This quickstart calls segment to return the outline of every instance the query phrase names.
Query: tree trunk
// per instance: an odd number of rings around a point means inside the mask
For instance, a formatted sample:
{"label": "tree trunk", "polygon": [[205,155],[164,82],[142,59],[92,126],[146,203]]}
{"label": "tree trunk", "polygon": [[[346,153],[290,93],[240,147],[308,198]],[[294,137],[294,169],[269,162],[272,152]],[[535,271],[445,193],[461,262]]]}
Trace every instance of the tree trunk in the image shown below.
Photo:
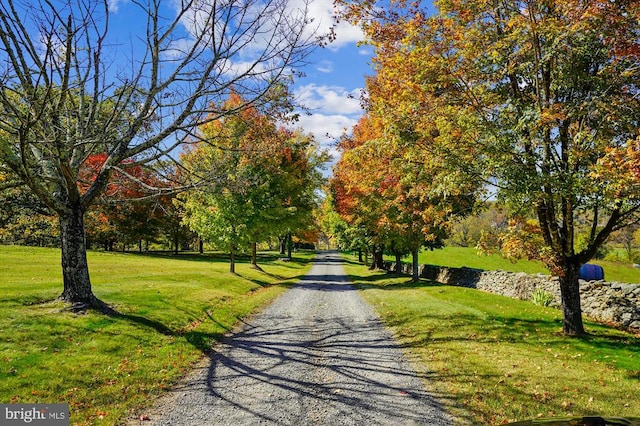
{"label": "tree trunk", "polygon": [[379,251],[377,252],[376,253],[376,268],[382,270],[384,270],[384,256],[383,258],[384,252],[384,247],[381,247]]}
{"label": "tree trunk", "polygon": [[290,261],[292,258],[292,248],[293,244],[292,239],[292,235],[290,232],[287,236],[287,256]]}
{"label": "tree trunk", "polygon": [[579,286],[579,273],[580,265],[565,259],[561,266],[562,270],[562,274],[559,278],[562,304],[563,322],[563,332],[568,335],[580,336],[585,334],[582,318],[581,305]]}
{"label": "tree trunk", "polygon": [[362,249],[359,248],[358,251],[358,261],[359,263],[363,263],[363,256]]}
{"label": "tree trunk", "polygon": [[384,250],[381,246],[380,248],[376,248],[373,253],[373,260],[372,264],[370,268],[371,270],[380,269],[384,269],[384,261],[383,254]]}
{"label": "tree trunk", "polygon": [[64,287],[60,299],[73,304],[72,310],[82,310],[97,305],[98,300],[92,292],[87,260],[84,221],[84,212],[81,208],[76,207],[68,214],[59,216],[61,251],[61,256]]}
{"label": "tree trunk", "polygon": [[252,248],[251,265],[255,268],[257,268],[257,242],[253,242],[255,243],[252,243]]}
{"label": "tree trunk", "polygon": [[236,248],[232,246],[230,252],[230,273],[236,274],[235,273],[235,262],[236,264],[235,258],[235,254]]}
{"label": "tree trunk", "polygon": [[413,250],[412,251],[412,281],[416,283],[419,279],[419,271],[418,254],[419,254],[417,249]]}
{"label": "tree trunk", "polygon": [[278,237],[280,249],[280,255],[285,255],[286,245],[287,237],[285,236],[283,237]]}
{"label": "tree trunk", "polygon": [[398,276],[402,274],[402,257],[400,253],[396,251],[394,254],[395,254],[395,272]]}
{"label": "tree trunk", "polygon": [[203,254],[204,249],[203,251],[204,246],[202,238],[199,238],[199,253],[202,254]]}

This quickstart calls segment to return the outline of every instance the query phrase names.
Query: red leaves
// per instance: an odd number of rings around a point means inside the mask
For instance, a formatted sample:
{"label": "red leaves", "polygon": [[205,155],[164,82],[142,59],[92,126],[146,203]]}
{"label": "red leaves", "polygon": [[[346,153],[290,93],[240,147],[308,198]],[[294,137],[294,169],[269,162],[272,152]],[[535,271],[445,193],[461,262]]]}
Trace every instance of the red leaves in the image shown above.
{"label": "red leaves", "polygon": [[[159,187],[163,186],[158,178],[153,172],[138,165],[134,165],[132,160],[127,160],[119,165],[111,172],[110,181],[104,193],[107,198],[120,200],[142,198],[150,192],[146,187]],[[106,153],[101,153],[89,156],[80,170],[78,178],[78,184],[83,194],[94,184],[97,177],[102,172],[108,157]]]}

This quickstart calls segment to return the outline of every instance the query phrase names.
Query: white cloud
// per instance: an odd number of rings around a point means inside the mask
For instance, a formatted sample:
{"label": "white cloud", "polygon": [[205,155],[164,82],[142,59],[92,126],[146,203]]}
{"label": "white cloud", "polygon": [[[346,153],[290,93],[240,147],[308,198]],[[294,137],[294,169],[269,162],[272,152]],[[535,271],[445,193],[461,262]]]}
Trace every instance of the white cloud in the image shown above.
{"label": "white cloud", "polygon": [[127,0],[109,0],[108,3],[108,7],[109,11],[113,13],[117,13],[119,10],[119,6],[122,4],[126,3]]}
{"label": "white cloud", "polygon": [[336,149],[336,143],[343,134],[350,132],[352,127],[357,123],[358,117],[352,117],[344,115],[337,115],[315,113],[310,115],[301,115],[298,122],[294,123],[292,127],[303,129],[304,133],[309,133],[313,135],[316,141],[322,148],[327,150],[332,157],[333,162],[337,161],[339,157],[339,153]]}
{"label": "white cloud", "polygon": [[356,123],[357,119],[343,115],[310,114],[300,116],[299,120],[296,124],[296,126],[301,127],[307,132],[314,134],[319,142],[334,142],[338,139]]}
{"label": "white cloud", "polygon": [[[235,61],[249,62],[264,55],[270,56],[281,49],[285,52],[293,34],[299,31],[310,40],[327,35],[333,30],[336,39],[327,46],[330,51],[335,51],[346,45],[351,45],[364,39],[363,30],[343,20],[336,24],[338,9],[333,0],[286,0],[275,2],[259,0],[229,0],[227,4],[216,8],[211,4],[216,0],[200,0],[181,16],[180,21],[186,31],[185,38],[174,44],[178,47],[182,48],[194,43],[203,30],[213,27],[214,31],[202,42],[205,46],[214,43],[229,57],[233,57]],[[324,73],[333,72],[333,63],[326,61],[318,66],[317,71]],[[114,11],[130,0],[108,0],[110,8]],[[175,12],[180,12],[182,5],[181,0],[171,0],[171,4]],[[230,17],[226,15],[228,8],[238,9]],[[173,54],[177,54],[182,50],[177,48]],[[217,17],[209,16],[213,10]]]}
{"label": "white cloud", "polygon": [[[363,113],[360,102],[361,89],[348,90],[343,87],[311,84],[298,88],[295,93],[297,100],[312,112],[308,114],[301,114],[299,119],[292,127],[301,128],[306,133],[312,134],[319,145],[333,157],[329,167],[340,158],[340,153],[336,148],[337,141],[345,134],[351,133],[352,127],[356,124]],[[325,173],[331,174],[330,167]]]}
{"label": "white cloud", "polygon": [[336,34],[336,39],[333,43],[328,46],[331,49],[338,49],[343,46],[359,42],[365,40],[364,34],[360,27],[354,26],[342,20],[335,30]]}
{"label": "white cloud", "polygon": [[337,86],[327,86],[312,84],[308,84],[297,89],[295,92],[296,99],[304,106],[312,111],[334,114],[342,114],[346,115],[361,114],[362,110],[360,102],[361,89],[350,90]]}
{"label": "white cloud", "polygon": [[[318,35],[328,34],[335,22],[335,18],[338,11],[335,4],[334,0],[290,0],[288,6],[291,10],[302,10],[306,7],[308,12],[308,16],[314,19],[309,29],[310,31],[315,30]],[[360,28],[352,25],[342,19],[335,27],[335,32],[336,38],[328,47],[329,49],[336,50],[345,45],[352,44],[364,39],[364,34]]]}
{"label": "white cloud", "polygon": [[223,2],[212,0],[199,0],[188,4],[188,9],[182,0],[172,0],[171,4],[175,13],[180,15],[180,22],[191,39],[198,40],[204,34],[206,38],[200,42],[205,46],[215,45],[223,56],[241,57],[245,61],[265,57],[275,58],[279,52],[287,52],[294,36],[300,35],[310,37],[316,36],[311,29],[316,25],[307,23],[310,14],[305,15],[304,1],[298,0],[268,1],[260,0],[230,0]]}
{"label": "white cloud", "polygon": [[334,69],[333,68],[333,62],[326,60],[324,60],[318,63],[316,68],[318,72],[325,73],[332,73]]}

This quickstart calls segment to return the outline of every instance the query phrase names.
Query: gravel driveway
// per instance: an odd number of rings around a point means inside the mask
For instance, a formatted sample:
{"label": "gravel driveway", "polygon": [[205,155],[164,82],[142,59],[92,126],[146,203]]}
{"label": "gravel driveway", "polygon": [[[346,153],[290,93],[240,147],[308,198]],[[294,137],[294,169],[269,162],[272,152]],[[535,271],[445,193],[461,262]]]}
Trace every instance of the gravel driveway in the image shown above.
{"label": "gravel driveway", "polygon": [[377,315],[361,298],[345,276],[338,253],[326,252],[318,255],[308,275],[261,313],[250,318],[245,327],[216,346],[206,361],[147,412],[148,421],[131,423],[150,425],[371,425],[451,424],[451,420],[434,397],[429,394],[393,339],[381,324]]}

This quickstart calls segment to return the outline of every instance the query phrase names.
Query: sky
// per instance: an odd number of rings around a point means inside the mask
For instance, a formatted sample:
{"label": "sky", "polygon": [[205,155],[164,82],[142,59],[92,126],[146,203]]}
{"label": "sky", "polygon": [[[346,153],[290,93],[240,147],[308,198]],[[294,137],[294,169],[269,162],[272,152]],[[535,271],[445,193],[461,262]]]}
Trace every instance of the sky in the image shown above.
{"label": "sky", "polygon": [[[337,160],[336,141],[344,132],[348,132],[363,114],[360,99],[366,75],[371,74],[370,64],[372,48],[368,46],[357,46],[364,39],[361,29],[341,21],[335,29],[336,39],[326,47],[318,47],[307,60],[308,65],[295,71],[302,71],[305,76],[297,78],[292,88],[296,100],[306,107],[306,112],[299,111],[299,120],[294,126],[314,135],[316,141],[334,157],[325,174],[329,175],[331,165]],[[313,21],[311,26],[319,34],[326,34],[334,23],[333,17],[335,13],[333,0],[287,0],[290,7],[294,9],[306,6]],[[116,32],[122,35],[134,32],[140,18],[134,14],[133,0],[108,0],[112,23]],[[179,0],[164,0],[169,12],[172,2]],[[244,0],[248,2],[261,0]]]}
{"label": "sky", "polygon": [[[368,46],[358,46],[358,42],[363,40],[363,35],[360,29],[342,21],[336,29],[336,40],[328,46],[316,50],[310,59],[311,63],[304,71],[306,76],[296,81],[293,89],[297,99],[309,110],[309,115],[301,115],[298,124],[305,132],[313,134],[317,142],[331,153],[335,161],[338,155],[335,149],[335,142],[345,131],[349,132],[352,127],[363,114],[360,99],[366,76],[372,73],[370,65],[372,48]],[[332,22],[333,0],[314,0],[314,16],[319,23],[320,29],[329,28]]]}

